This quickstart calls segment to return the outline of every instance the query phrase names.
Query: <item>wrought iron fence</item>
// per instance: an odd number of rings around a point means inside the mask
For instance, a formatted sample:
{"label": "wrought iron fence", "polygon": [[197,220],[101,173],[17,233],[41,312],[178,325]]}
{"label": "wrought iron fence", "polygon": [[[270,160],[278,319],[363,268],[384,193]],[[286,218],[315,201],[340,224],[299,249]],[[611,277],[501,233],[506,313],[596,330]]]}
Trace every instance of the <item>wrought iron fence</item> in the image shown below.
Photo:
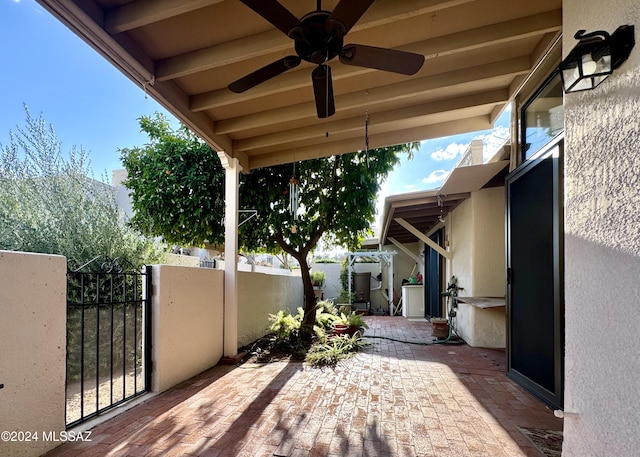
{"label": "wrought iron fence", "polygon": [[109,258],[101,256],[75,269],[68,268],[67,279],[67,342],[66,385],[66,426],[73,426],[146,392],[151,384],[150,332],[151,326],[151,267],[138,269],[126,260]]}

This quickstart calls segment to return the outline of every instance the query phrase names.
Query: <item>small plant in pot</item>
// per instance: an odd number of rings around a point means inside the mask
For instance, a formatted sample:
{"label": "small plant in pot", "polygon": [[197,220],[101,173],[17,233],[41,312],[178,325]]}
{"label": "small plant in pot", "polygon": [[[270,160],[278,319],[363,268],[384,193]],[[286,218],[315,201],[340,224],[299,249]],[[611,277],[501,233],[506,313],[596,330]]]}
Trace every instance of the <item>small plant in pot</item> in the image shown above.
{"label": "small plant in pot", "polygon": [[363,316],[354,312],[349,313],[351,314],[346,315],[343,313],[341,313],[340,318],[335,321],[333,325],[333,332],[337,334],[343,334],[354,335],[355,333],[369,328],[364,320]]}
{"label": "small plant in pot", "polygon": [[312,283],[314,287],[323,287],[326,280],[326,276],[325,272],[321,271],[312,271],[310,275]]}

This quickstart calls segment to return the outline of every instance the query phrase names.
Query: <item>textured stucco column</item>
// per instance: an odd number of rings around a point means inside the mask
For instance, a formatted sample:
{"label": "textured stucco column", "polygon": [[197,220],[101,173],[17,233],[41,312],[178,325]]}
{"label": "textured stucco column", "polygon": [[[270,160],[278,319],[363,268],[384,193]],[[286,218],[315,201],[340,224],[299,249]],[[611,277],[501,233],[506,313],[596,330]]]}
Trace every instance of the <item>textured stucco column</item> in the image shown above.
{"label": "textured stucco column", "polygon": [[639,329],[640,271],[640,129],[640,8],[637,0],[563,0],[563,55],[567,55],[576,43],[573,34],[580,29],[613,31],[622,24],[635,24],[636,45],[627,61],[596,89],[565,95],[565,411],[577,413],[564,419],[563,457],[602,456],[640,456],[640,429],[638,423],[640,415],[640,333]]}
{"label": "textured stucco column", "polygon": [[238,281],[237,262],[238,240],[239,179],[239,174],[242,169],[237,159],[229,156],[224,152],[217,152],[225,171],[225,263],[224,286],[224,357],[233,357],[237,355],[238,343],[237,313],[238,307]]}
{"label": "textured stucco column", "polygon": [[26,440],[15,436],[15,441],[0,439],[0,456],[23,457],[37,457],[62,443],[44,439],[43,433],[59,435],[65,428],[65,377],[66,355],[66,259],[62,256],[16,252],[0,251],[0,386],[0,432],[24,432],[37,439]]}

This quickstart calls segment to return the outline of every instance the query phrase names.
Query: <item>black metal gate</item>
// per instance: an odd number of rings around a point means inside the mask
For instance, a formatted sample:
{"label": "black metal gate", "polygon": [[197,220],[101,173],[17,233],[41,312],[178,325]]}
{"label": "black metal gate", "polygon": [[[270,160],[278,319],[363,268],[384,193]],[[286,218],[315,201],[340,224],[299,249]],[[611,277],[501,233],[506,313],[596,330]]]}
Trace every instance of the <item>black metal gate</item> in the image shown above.
{"label": "black metal gate", "polygon": [[76,269],[69,268],[67,275],[67,350],[66,373],[66,423],[69,428],[148,391],[151,384],[151,359],[150,355],[151,339],[151,267],[136,268],[126,260],[99,257]]}

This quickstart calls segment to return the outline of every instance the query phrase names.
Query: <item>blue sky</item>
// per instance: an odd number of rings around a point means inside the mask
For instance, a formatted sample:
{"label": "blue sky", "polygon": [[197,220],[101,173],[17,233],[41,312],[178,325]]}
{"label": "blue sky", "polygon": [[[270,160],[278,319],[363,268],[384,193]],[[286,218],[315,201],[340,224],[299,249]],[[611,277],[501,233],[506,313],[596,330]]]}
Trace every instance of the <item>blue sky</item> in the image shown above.
{"label": "blue sky", "polygon": [[52,124],[67,153],[74,144],[88,152],[97,178],[107,171],[110,177],[112,169],[122,168],[117,150],[146,143],[146,135],[140,133],[137,119],[142,115],[161,111],[169,115],[152,97],[146,98],[143,89],[132,82],[33,0],[0,0],[0,60],[2,67],[0,74],[0,144],[8,144],[9,131],[25,125],[24,103],[34,117],[42,114],[47,123]]}
{"label": "blue sky", "polygon": [[[117,149],[142,145],[146,142],[146,135],[140,133],[137,118],[160,111],[173,119],[152,97],[145,98],[143,89],[128,79],[33,0],[0,0],[0,61],[2,65],[0,76],[0,144],[8,144],[9,131],[25,124],[24,103],[28,106],[33,116],[43,115],[46,121],[53,125],[66,153],[74,144],[88,152],[96,178],[122,167]],[[391,173],[383,185],[382,194],[386,195],[437,188],[460,157],[472,139],[481,138],[485,141],[485,156],[489,156],[508,135],[509,112],[504,114],[498,121],[494,130],[425,141],[410,163],[403,158],[399,167]]]}

